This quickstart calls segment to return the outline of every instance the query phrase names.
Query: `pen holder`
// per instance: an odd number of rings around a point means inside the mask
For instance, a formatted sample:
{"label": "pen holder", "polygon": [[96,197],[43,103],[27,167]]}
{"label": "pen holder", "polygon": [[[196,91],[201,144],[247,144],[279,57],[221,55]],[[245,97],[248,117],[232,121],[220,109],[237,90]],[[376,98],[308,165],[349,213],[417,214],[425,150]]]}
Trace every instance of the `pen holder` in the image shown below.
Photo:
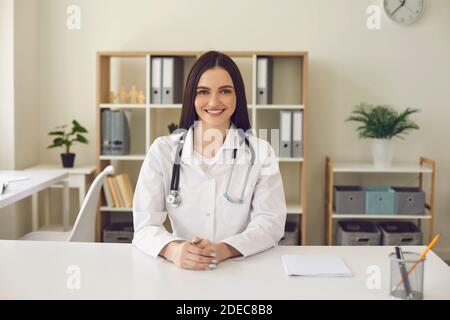
{"label": "pen holder", "polygon": [[[418,300],[423,299],[424,268],[425,264],[425,259],[419,261],[420,254],[411,252],[404,252],[403,255],[404,259],[402,263],[397,257],[396,254],[392,252],[389,256],[390,260],[390,295],[396,298],[410,300]],[[404,266],[403,272],[401,271]]]}

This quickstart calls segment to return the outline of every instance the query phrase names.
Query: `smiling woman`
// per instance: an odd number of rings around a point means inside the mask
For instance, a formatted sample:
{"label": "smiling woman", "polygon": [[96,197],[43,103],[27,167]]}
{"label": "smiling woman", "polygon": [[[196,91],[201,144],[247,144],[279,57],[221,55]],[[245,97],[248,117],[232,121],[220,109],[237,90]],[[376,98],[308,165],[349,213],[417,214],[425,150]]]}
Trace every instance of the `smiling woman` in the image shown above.
{"label": "smiling woman", "polygon": [[[182,111],[179,128],[183,132],[157,138],[152,145],[141,168],[136,188],[133,208],[135,232],[133,242],[138,248],[154,257],[161,256],[183,268],[198,270],[212,270],[220,261],[239,256],[245,257],[260,252],[276,245],[283,235],[287,209],[281,177],[275,152],[268,142],[251,135],[244,84],[240,71],[232,59],[226,55],[215,51],[210,51],[201,56],[194,64],[189,74],[183,95]],[[168,214],[174,234],[169,233],[163,225]]]}

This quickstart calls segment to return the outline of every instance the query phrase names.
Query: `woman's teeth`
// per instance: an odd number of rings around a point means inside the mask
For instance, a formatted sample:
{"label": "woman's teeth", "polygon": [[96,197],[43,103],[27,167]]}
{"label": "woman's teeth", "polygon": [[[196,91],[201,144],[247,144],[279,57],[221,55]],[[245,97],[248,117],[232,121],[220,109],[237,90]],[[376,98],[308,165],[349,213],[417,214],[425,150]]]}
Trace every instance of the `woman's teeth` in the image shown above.
{"label": "woman's teeth", "polygon": [[215,110],[205,110],[208,114],[213,115],[219,115],[223,113],[224,111],[224,109],[219,109]]}

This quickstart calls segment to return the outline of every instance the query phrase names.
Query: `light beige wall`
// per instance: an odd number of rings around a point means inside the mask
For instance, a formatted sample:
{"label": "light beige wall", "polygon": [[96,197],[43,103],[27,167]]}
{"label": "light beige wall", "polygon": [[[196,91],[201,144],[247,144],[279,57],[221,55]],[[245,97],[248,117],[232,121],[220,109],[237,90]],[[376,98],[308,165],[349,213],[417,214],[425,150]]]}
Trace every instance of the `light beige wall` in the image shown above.
{"label": "light beige wall", "polygon": [[[15,150],[14,145],[14,5],[13,0],[0,0],[0,28],[1,32],[0,45],[0,139],[0,169],[9,170],[14,170],[14,154]],[[6,238],[11,239],[15,237],[16,220],[15,217],[15,206],[0,209],[0,232],[1,238]]]}
{"label": "light beige wall", "polygon": [[[39,71],[38,58],[38,49],[39,45],[38,32],[39,27],[38,18],[38,0],[14,0],[14,46],[15,106],[14,110],[15,132],[14,140],[15,148],[15,169],[21,170],[29,167],[39,162],[39,149],[40,145],[39,128],[39,90],[38,75]],[[31,230],[31,201],[29,198],[21,201],[16,205],[16,223],[15,234],[17,237]]]}
{"label": "light beige wall", "polygon": [[[40,92],[39,135],[40,139],[39,158],[41,162],[59,162],[58,151],[45,151],[47,131],[52,127],[77,117],[90,131],[89,137],[94,142],[95,120],[95,55],[96,51],[119,50],[305,50],[310,52],[310,67],[308,143],[309,147],[308,180],[308,239],[310,244],[323,244],[324,156],[328,154],[339,160],[370,161],[369,143],[358,139],[354,131],[355,126],[344,122],[353,105],[362,101],[374,103],[388,103],[403,108],[408,106],[421,108],[422,112],[413,118],[421,125],[420,131],[410,134],[405,141],[398,143],[394,160],[415,163],[422,154],[437,161],[437,208],[436,231],[444,235],[438,247],[450,253],[450,205],[448,201],[450,170],[450,151],[443,139],[450,137],[449,117],[450,85],[450,2],[446,0],[426,1],[426,13],[419,22],[407,27],[394,24],[382,13],[381,30],[367,30],[366,25],[366,8],[372,4],[382,5],[382,0],[309,0],[259,1],[255,0],[218,2],[203,0],[186,1],[182,0],[157,1],[139,0],[130,1],[116,0],[40,0],[39,5],[39,74]],[[71,31],[66,28],[66,8],[70,3],[81,7],[81,30]],[[79,164],[95,163],[95,145],[75,147]]]}
{"label": "light beige wall", "polygon": [[0,0],[0,28],[1,32],[0,51],[0,140],[0,167],[4,169],[14,169],[14,78],[14,5],[12,0]]}

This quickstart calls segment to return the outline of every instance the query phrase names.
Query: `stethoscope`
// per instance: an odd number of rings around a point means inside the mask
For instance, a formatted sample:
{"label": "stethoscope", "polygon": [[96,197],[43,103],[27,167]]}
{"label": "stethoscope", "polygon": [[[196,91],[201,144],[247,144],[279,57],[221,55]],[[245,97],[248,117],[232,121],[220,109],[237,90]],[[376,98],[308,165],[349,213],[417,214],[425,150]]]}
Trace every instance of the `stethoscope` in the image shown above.
{"label": "stethoscope", "polygon": [[[181,197],[179,193],[180,168],[181,158],[187,132],[185,132],[178,143],[173,166],[170,189],[169,193],[166,198],[166,202],[170,207],[175,208],[179,207],[181,202]],[[249,142],[245,134],[238,130],[240,137],[244,139],[245,143],[249,148],[251,155],[251,159],[250,164],[247,170],[244,184],[241,193],[240,198],[236,200],[232,199],[228,193],[233,172],[236,161],[237,152],[237,148],[233,148],[233,160],[232,167],[229,174],[228,179],[226,190],[223,195],[225,199],[232,203],[239,204],[243,204],[244,201],[243,198],[245,190],[248,180],[251,169],[254,164],[255,160],[255,153],[253,148]]]}

